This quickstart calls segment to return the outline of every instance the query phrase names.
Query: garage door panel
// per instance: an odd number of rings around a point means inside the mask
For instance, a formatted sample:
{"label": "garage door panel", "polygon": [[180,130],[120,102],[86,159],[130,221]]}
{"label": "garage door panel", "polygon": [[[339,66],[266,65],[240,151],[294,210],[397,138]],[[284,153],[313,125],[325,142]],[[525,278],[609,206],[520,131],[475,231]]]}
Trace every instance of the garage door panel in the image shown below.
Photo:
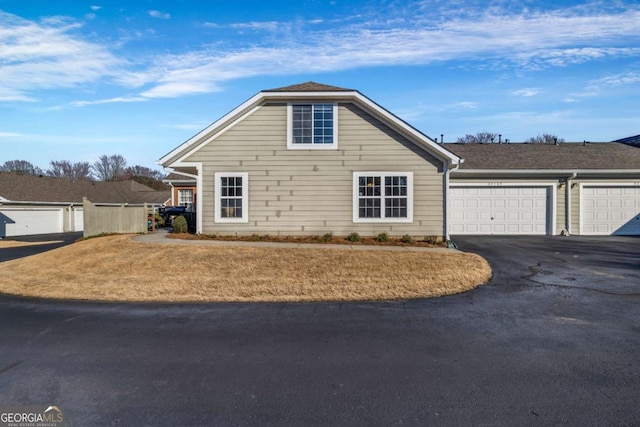
{"label": "garage door panel", "polygon": [[[515,187],[451,187],[452,204],[453,208],[451,229],[453,233],[464,234],[546,234],[548,229],[548,219],[549,191],[548,187]],[[466,209],[462,212],[458,212],[455,206],[465,205]]]}
{"label": "garage door panel", "polygon": [[640,187],[624,186],[599,186],[595,187],[583,186],[581,196],[581,234],[590,235],[640,235]]}
{"label": "garage door panel", "polygon": [[17,208],[15,209],[4,209],[0,211],[6,217],[11,219],[11,222],[5,224],[6,230],[6,236],[17,236],[43,234],[58,233],[63,232],[63,210],[54,208],[50,209],[37,209],[29,208],[21,209]]}

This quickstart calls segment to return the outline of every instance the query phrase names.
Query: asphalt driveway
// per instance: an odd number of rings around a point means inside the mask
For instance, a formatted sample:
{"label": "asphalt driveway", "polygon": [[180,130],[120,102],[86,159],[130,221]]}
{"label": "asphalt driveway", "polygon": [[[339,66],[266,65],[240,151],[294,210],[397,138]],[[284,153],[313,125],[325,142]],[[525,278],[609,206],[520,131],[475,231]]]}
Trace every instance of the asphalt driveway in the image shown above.
{"label": "asphalt driveway", "polygon": [[67,425],[553,425],[640,425],[640,274],[640,240],[632,238],[532,238],[462,237],[455,239],[461,249],[481,253],[493,265],[495,274],[491,283],[465,294],[435,299],[388,303],[143,305],[48,302],[0,297],[0,403],[58,405],[64,412]]}
{"label": "asphalt driveway", "polygon": [[54,249],[70,244],[74,242],[83,236],[83,232],[70,232],[68,233],[63,233],[35,235],[8,237],[3,239],[4,241],[35,242],[56,242],[54,243],[42,244],[9,248],[0,248],[0,262],[21,258]]}

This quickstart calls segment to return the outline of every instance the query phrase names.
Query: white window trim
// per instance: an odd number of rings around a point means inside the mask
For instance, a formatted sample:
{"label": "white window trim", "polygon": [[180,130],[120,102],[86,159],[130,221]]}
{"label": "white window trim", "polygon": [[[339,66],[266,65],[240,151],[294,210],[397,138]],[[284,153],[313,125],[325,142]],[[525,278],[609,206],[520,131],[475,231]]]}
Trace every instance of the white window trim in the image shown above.
{"label": "white window trim", "polygon": [[[183,204],[188,205],[193,205],[194,196],[194,192],[193,189],[178,189],[178,204],[182,206]],[[184,194],[184,192],[189,192],[190,194],[190,200],[188,201],[183,202],[181,199],[181,194]]]}
{"label": "white window trim", "polygon": [[[300,150],[336,150],[338,147],[338,104],[336,103],[318,101],[308,102],[296,102],[287,104],[287,149]],[[326,143],[301,143],[293,144],[293,105],[313,105],[315,104],[333,104],[333,143],[330,144]]]}
{"label": "white window trim", "polygon": [[[215,182],[214,189],[215,194],[214,211],[214,221],[217,223],[248,223],[248,200],[249,196],[248,173],[244,172],[241,173],[237,172],[215,172],[214,177]],[[221,199],[221,177],[242,177],[242,208],[243,216],[239,218],[224,218],[220,215]]]}
{"label": "white window trim", "polygon": [[[353,199],[352,203],[353,209],[353,223],[409,223],[413,222],[413,201],[414,197],[413,190],[413,172],[391,172],[370,171],[366,172],[353,172]],[[381,178],[382,190],[384,192],[384,181],[386,177],[403,176],[407,178],[407,218],[359,218],[359,178],[365,176],[378,176]],[[382,196],[381,215],[385,214],[385,203],[386,197]]]}

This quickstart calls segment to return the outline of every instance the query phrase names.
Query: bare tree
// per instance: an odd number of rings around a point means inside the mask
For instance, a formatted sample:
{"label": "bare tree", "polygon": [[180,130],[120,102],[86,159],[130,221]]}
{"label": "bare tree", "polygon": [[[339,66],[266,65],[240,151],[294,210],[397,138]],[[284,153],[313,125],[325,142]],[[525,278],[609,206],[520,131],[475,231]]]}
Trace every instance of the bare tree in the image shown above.
{"label": "bare tree", "polygon": [[489,132],[479,132],[475,134],[468,134],[461,138],[457,138],[457,143],[490,143],[499,142],[500,137],[502,136],[497,133]]}
{"label": "bare tree", "polygon": [[25,160],[10,160],[12,161],[7,161],[2,165],[0,167],[0,171],[7,172],[19,172],[27,174],[36,175],[41,175],[45,173],[40,168]]}
{"label": "bare tree", "polygon": [[91,168],[95,178],[101,181],[116,181],[126,179],[126,160],[122,155],[116,154],[111,156],[105,155],[100,156]]}
{"label": "bare tree", "polygon": [[67,160],[62,160],[58,161],[50,161],[50,168],[46,171],[47,175],[55,177],[62,177],[69,178],[73,180],[89,180],[92,178],[91,173],[91,167],[89,162],[79,162],[73,163]]}
{"label": "bare tree", "polygon": [[158,191],[167,190],[171,187],[166,184],[161,181],[166,176],[162,172],[144,166],[136,165],[127,168],[126,173],[126,179],[131,179]]}
{"label": "bare tree", "polygon": [[541,143],[552,144],[558,142],[564,142],[566,141],[562,138],[558,138],[557,135],[549,134],[545,133],[541,135],[537,135],[536,137],[532,137],[524,141],[524,142],[529,143]]}
{"label": "bare tree", "polygon": [[134,165],[136,166],[131,166],[126,169],[126,173],[127,178],[132,179],[135,177],[145,177],[154,179],[159,180],[163,179],[165,175],[161,172],[144,166],[138,165]]}

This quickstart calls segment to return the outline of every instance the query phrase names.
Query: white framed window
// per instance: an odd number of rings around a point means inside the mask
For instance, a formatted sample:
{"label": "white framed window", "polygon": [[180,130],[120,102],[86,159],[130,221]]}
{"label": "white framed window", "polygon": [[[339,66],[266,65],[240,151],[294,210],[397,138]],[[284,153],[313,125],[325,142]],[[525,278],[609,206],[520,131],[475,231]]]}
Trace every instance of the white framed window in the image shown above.
{"label": "white framed window", "polygon": [[338,108],[336,103],[290,103],[287,108],[288,123],[287,142],[288,149],[337,149],[338,138],[337,137],[337,126]]}
{"label": "white framed window", "polygon": [[178,192],[178,205],[188,207],[193,205],[193,190],[191,189],[179,189]]}
{"label": "white framed window", "polygon": [[353,172],[353,222],[413,222],[413,172]]}
{"label": "white framed window", "polygon": [[214,177],[215,181],[214,192],[215,190],[214,215],[215,222],[248,222],[248,173],[224,172],[216,172]]}

